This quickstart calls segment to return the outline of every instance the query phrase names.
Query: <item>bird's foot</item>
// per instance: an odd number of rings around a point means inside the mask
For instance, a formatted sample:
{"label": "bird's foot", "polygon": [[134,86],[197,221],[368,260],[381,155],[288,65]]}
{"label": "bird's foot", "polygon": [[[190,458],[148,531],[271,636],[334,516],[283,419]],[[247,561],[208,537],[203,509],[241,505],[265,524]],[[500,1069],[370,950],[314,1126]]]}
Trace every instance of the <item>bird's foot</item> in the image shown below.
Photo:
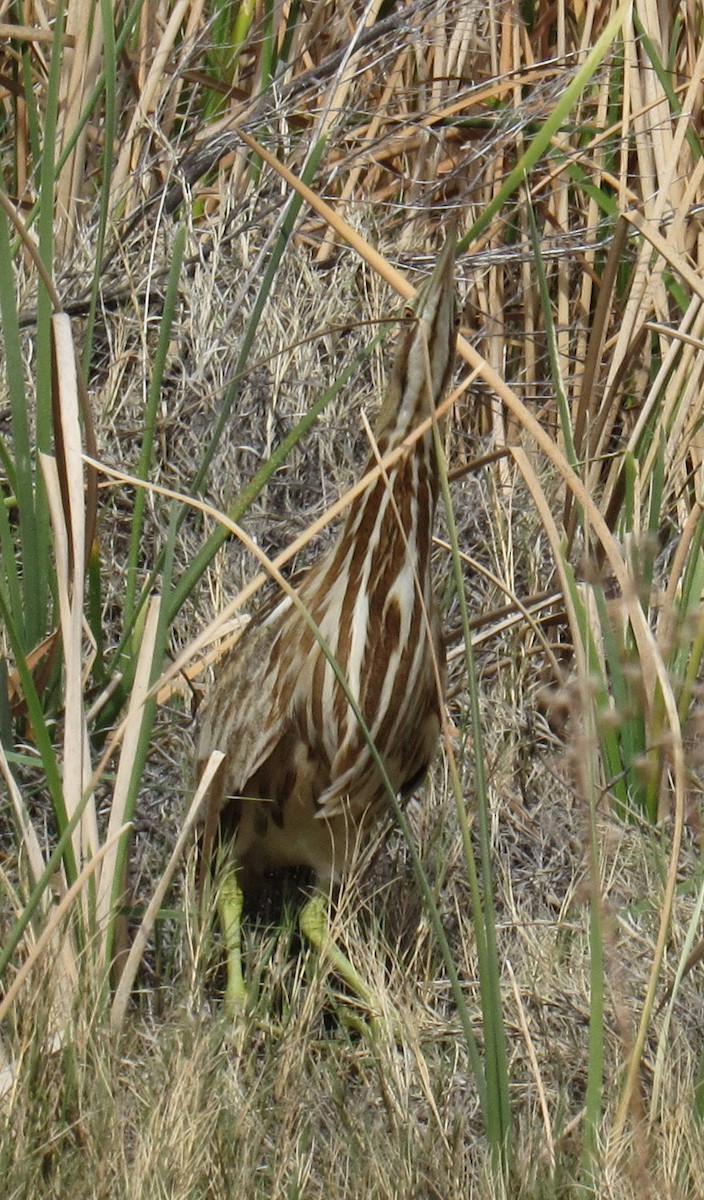
{"label": "bird's foot", "polygon": [[[346,1002],[342,1016],[344,1023],[351,1029],[373,1040],[382,1008],[373,991],[337,944],[330,933],[327,900],[323,894],[315,893],[305,905],[300,914],[299,923],[302,934],[315,946],[322,958],[368,1011],[370,1025],[349,1007],[349,997]],[[396,1019],[391,1019],[395,1038],[399,1036]]]}
{"label": "bird's foot", "polygon": [[247,1003],[247,990],[243,974],[241,926],[244,901],[244,896],[235,871],[230,869],[223,877],[218,894],[218,909],[226,950],[227,983],[223,1003],[224,1012],[230,1018],[245,1012]]}
{"label": "bird's foot", "polygon": [[339,947],[330,933],[326,898],[321,893],[315,893],[301,910],[299,921],[301,932],[315,947],[336,973],[365,1006],[374,1011],[375,1007],[372,992],[348,958]]}

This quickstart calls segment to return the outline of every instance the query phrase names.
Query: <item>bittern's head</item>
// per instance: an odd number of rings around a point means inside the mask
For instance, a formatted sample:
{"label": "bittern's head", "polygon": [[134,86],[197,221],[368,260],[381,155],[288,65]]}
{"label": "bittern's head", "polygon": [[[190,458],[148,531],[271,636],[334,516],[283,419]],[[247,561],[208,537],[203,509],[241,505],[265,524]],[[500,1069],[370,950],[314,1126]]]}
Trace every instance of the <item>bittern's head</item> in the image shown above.
{"label": "bittern's head", "polygon": [[385,450],[399,444],[440,402],[451,378],[455,357],[458,307],[454,279],[456,243],[456,229],[452,224],[431,276],[422,284],[409,308],[409,327],[403,334],[397,350],[391,379],[375,428],[377,439],[383,437]]}

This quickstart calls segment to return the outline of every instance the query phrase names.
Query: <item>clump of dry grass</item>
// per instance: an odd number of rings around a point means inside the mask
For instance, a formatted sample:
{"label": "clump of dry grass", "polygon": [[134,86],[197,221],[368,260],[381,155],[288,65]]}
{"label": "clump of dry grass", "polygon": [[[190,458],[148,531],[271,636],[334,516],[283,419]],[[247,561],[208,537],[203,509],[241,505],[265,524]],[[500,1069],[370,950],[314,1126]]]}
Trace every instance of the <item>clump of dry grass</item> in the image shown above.
{"label": "clump of dry grass", "polygon": [[[78,802],[134,689],[136,654],[146,652],[140,588],[164,591],[150,681],[253,576],[251,557],[196,508],[175,507],[158,489],[205,492],[216,508],[232,511],[257,471],[395,307],[376,267],[344,247],[345,220],[415,282],[426,271],[445,211],[458,213],[472,244],[458,271],[475,380],[456,402],[446,445],[454,518],[474,633],[484,744],[469,734],[464,638],[451,550],[438,546],[437,575],[449,632],[455,752],[467,811],[487,804],[513,1139],[512,1167],[502,1182],[487,1146],[476,1077],[447,972],[400,833],[380,837],[339,902],[338,935],[381,1000],[375,1036],[350,1033],[335,981],[298,941],[294,912],[254,914],[247,930],[247,974],[259,984],[255,1009],[233,1029],[218,1020],[216,937],[199,917],[186,880],[160,904],[128,1015],[111,1032],[105,972],[115,927],[96,922],[89,884],[38,958],[3,1026],[2,1168],[8,1195],[300,1195],[549,1197],[566,1195],[698,1197],[704,1190],[699,1128],[702,1098],[702,1004],[693,969],[660,1013],[654,1007],[695,943],[701,903],[699,760],[680,728],[697,720],[701,627],[701,249],[696,216],[701,199],[699,16],[690,8],[673,22],[636,1],[588,78],[579,74],[612,15],[599,3],[518,17],[513,10],[423,0],[372,20],[348,4],[227,11],[163,4],[110,31],[71,4],[62,49],[53,14],[31,7],[7,46],[1,98],[14,208],[36,226],[86,369],[99,458],[151,485],[137,519],[133,488],[101,476],[98,559],[91,560],[87,631],[77,626],[84,600],[67,564],[62,583],[74,650],[32,695],[32,677],[12,674],[53,625],[55,539],[27,538],[26,505],[49,527],[41,490],[15,470],[23,443],[51,452],[49,313],[28,243],[17,253],[4,235],[3,344],[10,412],[2,446],[9,480],[0,521],[0,595],[12,687],[0,700],[7,787],[15,786],[36,835],[30,867],[4,797],[3,928],[13,934],[63,825],[46,792]],[[345,492],[367,450],[358,415],[379,396],[386,350],[376,345],[250,500],[246,529],[272,559]],[[133,767],[132,938],[174,846],[192,785],[187,744],[194,680],[161,704],[146,745],[125,755]],[[477,941],[461,828],[444,760],[407,816],[449,943],[480,1050],[487,1045]],[[74,853],[99,884],[118,758],[104,760]],[[291,187],[256,153],[244,154],[237,125],[310,185],[317,205],[293,212]],[[52,914],[43,899],[2,977],[6,997]],[[66,159],[57,171],[44,136],[53,102]],[[26,579],[43,595],[44,617],[22,625]],[[53,525],[65,522],[76,565],[81,540],[57,489]],[[11,353],[16,344],[31,420],[23,427]],[[59,477],[82,489],[81,469],[56,448]],[[228,413],[208,470],[198,471],[221,412]],[[59,897],[75,881],[65,856],[53,877]],[[477,789],[476,754],[485,762],[486,797]],[[88,103],[103,66],[105,87]]]}

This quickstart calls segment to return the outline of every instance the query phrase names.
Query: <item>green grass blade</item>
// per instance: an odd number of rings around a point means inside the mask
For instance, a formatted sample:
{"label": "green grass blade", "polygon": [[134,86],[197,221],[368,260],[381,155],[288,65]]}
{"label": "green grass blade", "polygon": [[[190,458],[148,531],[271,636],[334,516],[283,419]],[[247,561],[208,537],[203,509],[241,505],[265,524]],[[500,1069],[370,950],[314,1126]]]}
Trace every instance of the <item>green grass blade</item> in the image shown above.
{"label": "green grass blade", "polygon": [[440,466],[439,475],[452,554],[455,587],[461,614],[472,732],[482,887],[480,891],[466,809],[456,771],[453,785],[471,891],[477,948],[485,1046],[486,1104],[484,1112],[488,1140],[495,1156],[495,1166],[503,1173],[509,1169],[512,1155],[512,1139],[508,1063],[501,991],[499,954],[497,942],[494,910],[489,798],[485,768],[484,743],[480,709],[478,680],[473,650],[457,530],[440,438],[436,427],[434,431],[435,451]]}
{"label": "green grass blade", "polygon": [[[594,718],[609,704],[605,686],[600,682],[601,670],[587,618],[570,564],[565,561],[564,566],[570,592],[582,633],[586,677],[582,682],[582,738],[584,751],[579,760],[580,781],[588,814],[588,833],[590,877],[589,945],[590,949],[589,983],[590,989],[587,1081],[581,1168],[582,1183],[591,1191],[595,1184],[603,1099],[604,1059],[604,949],[603,945],[600,850],[596,817],[599,794],[595,772],[595,757],[591,747]],[[618,768],[619,754],[612,736],[599,729],[599,745],[605,760],[605,769],[612,772]]]}
{"label": "green grass blade", "polygon": [[[36,541],[32,453],[24,377],[24,365],[22,356],[8,223],[4,209],[0,206],[0,310],[5,369],[10,407],[14,462],[4,447],[2,457],[18,507],[20,544],[30,548]],[[24,650],[29,650],[39,639],[38,632],[41,624],[38,597],[27,572],[30,564],[23,561],[23,578],[21,584],[18,560],[4,503],[0,520],[0,547],[2,551],[2,585],[5,590],[5,600]]]}
{"label": "green grass blade", "polygon": [[[182,225],[175,236],[163,312],[160,323],[159,337],[144,417],[142,442],[139,460],[135,472],[137,477],[144,480],[148,478],[153,452],[157,407],[162,388],[163,374],[171,338],[171,333],[178,294],[181,267],[185,246],[186,230]],[[143,488],[136,491],[126,574],[126,589],[124,605],[124,622],[127,629],[131,629],[135,613],[135,599],[137,594],[138,572],[142,547],[144,510],[147,494]]]}
{"label": "green grass blade", "polygon": [[590,908],[589,933],[590,961],[589,978],[590,985],[588,1058],[582,1162],[582,1177],[587,1186],[591,1186],[595,1178],[603,1100],[605,1028],[604,1021],[604,956],[599,839],[596,821],[596,799],[594,781],[588,780],[589,798]]}
{"label": "green grass blade", "polygon": [[[62,782],[51,737],[31,672],[27,666],[21,643],[20,633],[16,628],[2,589],[0,587],[0,612],[14,656],[22,693],[38,750],[40,755],[55,817],[59,831],[63,832],[68,822],[67,814],[64,802]],[[67,877],[70,884],[76,879],[76,865],[72,847],[69,841],[65,862]]]}
{"label": "green grass blade", "polygon": [[275,8],[273,0],[264,0],[265,18],[264,23],[264,32],[261,50],[260,66],[261,74],[261,93],[267,89],[273,76],[275,63],[275,37],[274,22]]}
{"label": "green grass blade", "polygon": [[561,427],[567,460],[574,470],[578,467],[572,431],[572,418],[560,366],[557,338],[550,297],[533,206],[530,200],[530,193],[526,187],[527,210],[533,255],[533,263],[536,273],[547,342],[550,371],[556,395]]}
{"label": "green grass blade", "polygon": [[509,173],[505,181],[460,242],[458,248],[460,252],[470,246],[489,225],[508,199],[522,183],[561,129],[565,121],[611,47],[631,6],[625,2],[618,8],[605,27],[574,77],[566,88],[549,116],[540,127],[516,165]]}
{"label": "green grass blade", "polygon": [[[110,198],[110,186],[117,124],[116,111],[117,59],[113,22],[113,6],[110,0],[100,0],[103,30],[103,55],[104,67],[102,75],[104,82],[103,149],[98,220],[95,238],[95,267],[91,286],[89,308],[86,323],[82,356],[83,380],[88,380],[92,353],[95,322],[102,271]],[[98,94],[87,106],[86,112],[90,114]]]}
{"label": "green grass blade", "polygon": [[291,48],[301,7],[301,0],[293,0],[289,7],[286,19],[286,28],[280,49],[278,55],[278,63],[284,62],[288,63]]}
{"label": "green grass blade", "polygon": [[[56,176],[60,173],[69,157],[95,109],[98,102],[106,86],[106,72],[104,68],[100,73],[85,106],[71,133],[55,166]],[[135,0],[126,14],[118,36],[115,40],[114,47],[114,56],[117,63],[133,33],[135,24],[140,14],[144,4],[144,0]],[[115,9],[113,8],[110,20],[115,21]],[[27,221],[28,226],[32,220]]]}
{"label": "green grass blade", "polygon": [[[59,0],[56,11],[44,116],[38,217],[39,253],[49,277],[53,279],[54,239],[55,155],[58,110],[65,26],[65,4]],[[37,302],[36,369],[36,448],[41,453],[52,453],[52,347],[50,323],[53,310],[52,299],[40,281]],[[36,466],[34,472],[36,540],[27,552],[32,557],[31,578],[36,591],[37,623],[33,633],[37,642],[44,635],[48,619],[50,543],[51,539],[48,507],[41,475]],[[31,566],[27,562],[24,569],[29,570]]]}
{"label": "green grass blade", "polygon": [[[681,116],[683,110],[673,83],[672,72],[663,62],[645,28],[636,5],[633,9],[634,26],[639,39],[651,63],[656,76],[666,96],[670,109],[674,116]],[[697,134],[694,122],[689,120],[685,136],[694,161],[698,162],[702,155],[702,144]],[[675,46],[677,42],[673,39],[670,45]]]}

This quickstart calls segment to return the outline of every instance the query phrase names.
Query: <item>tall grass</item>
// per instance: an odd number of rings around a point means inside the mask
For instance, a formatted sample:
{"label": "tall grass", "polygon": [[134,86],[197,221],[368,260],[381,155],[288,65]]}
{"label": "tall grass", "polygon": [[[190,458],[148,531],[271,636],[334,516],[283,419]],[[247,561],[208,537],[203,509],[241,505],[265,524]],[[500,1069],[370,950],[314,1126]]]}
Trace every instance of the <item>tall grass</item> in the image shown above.
{"label": "tall grass", "polygon": [[[3,94],[4,188],[0,220],[0,305],[6,422],[1,431],[0,602],[3,630],[0,769],[5,785],[0,1025],[4,1122],[35,1131],[2,1161],[16,1195],[48,1171],[59,1193],[151,1195],[150,1166],[182,1139],[183,1171],[155,1175],[170,1194],[192,1194],[210,1174],[225,1195],[261,1174],[266,1194],[334,1194],[352,1181],[358,1195],[528,1195],[698,1195],[704,1173],[696,1132],[701,1108],[701,1046],[682,1050],[694,988],[702,881],[695,846],[702,627],[701,393],[703,288],[696,212],[701,202],[701,15],[694,6],[668,16],[645,4],[526,11],[426,2],[398,8],[183,3],[151,6],[72,5],[10,13],[11,87]],[[363,872],[339,901],[339,930],[392,1022],[376,1038],[357,1040],[328,1017],[335,987],[280,935],[247,930],[247,967],[260,982],[256,1010],[226,1032],[203,997],[213,939],[177,881],[207,781],[189,781],[182,699],[198,687],[225,624],[286,566],[349,502],[357,465],[355,391],[377,389],[387,323],[344,340],[361,313],[396,315],[380,284],[410,297],[447,210],[462,223],[463,371],[444,454],[447,540],[437,564],[451,645],[452,688],[437,828],[430,810],[395,811],[398,861],[411,863],[408,896],[365,899]],[[515,783],[536,769],[518,724],[539,728],[538,676],[553,707],[567,706],[559,766],[541,766],[538,807],[572,866],[548,885],[559,916],[544,916],[541,871],[525,876],[521,856],[542,841]],[[175,836],[156,836],[158,866],[144,867],[143,812],[163,767],[171,789],[193,792]],[[280,535],[273,531],[278,487],[314,493],[322,478],[327,495]],[[80,1166],[67,1133],[73,1124],[105,1139],[104,1185]],[[200,1140],[185,1138],[176,1112],[189,1071],[198,1081],[190,1114]],[[159,1096],[148,1138],[125,1112],[127,1095],[138,1109]],[[294,381],[320,370],[320,384],[276,407]],[[389,245],[417,271],[411,278],[372,246]],[[159,988],[156,946],[166,939],[171,967]],[[242,1136],[222,1138],[234,1106],[242,1115]],[[214,278],[223,298],[197,290]],[[671,984],[664,1019],[655,1000]],[[229,365],[211,353],[222,338]]]}

